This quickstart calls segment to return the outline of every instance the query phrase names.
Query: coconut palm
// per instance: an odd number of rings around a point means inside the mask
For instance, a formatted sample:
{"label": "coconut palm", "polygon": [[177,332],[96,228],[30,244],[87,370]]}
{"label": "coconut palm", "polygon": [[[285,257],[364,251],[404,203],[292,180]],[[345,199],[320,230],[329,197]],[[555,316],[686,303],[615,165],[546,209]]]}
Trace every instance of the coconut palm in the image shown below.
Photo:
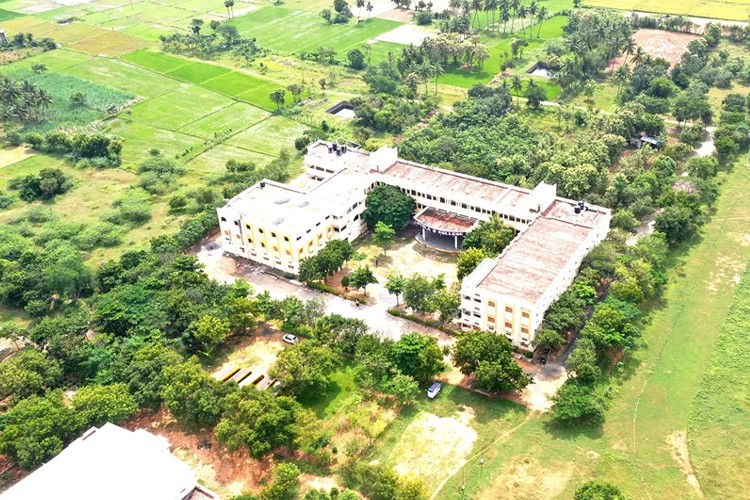
{"label": "coconut palm", "polygon": [[518,11],[518,16],[521,22],[521,26],[524,36],[525,34],[525,30],[526,28],[524,24],[524,19],[527,17],[528,13],[525,5],[521,4]]}
{"label": "coconut palm", "polygon": [[514,75],[511,82],[511,88],[516,94],[516,105],[519,110],[520,102],[520,95],[523,88],[523,83],[520,76]]}
{"label": "coconut palm", "polygon": [[518,14],[518,11],[521,4],[520,0],[510,0],[509,5],[510,9],[512,10],[511,29],[511,33],[514,32],[514,25],[515,19]]}
{"label": "coconut palm", "polygon": [[619,96],[621,92],[622,87],[630,76],[630,70],[628,65],[624,64],[617,69],[614,73],[614,79],[617,84],[617,95]]}
{"label": "coconut palm", "polygon": [[539,27],[537,35],[537,38],[540,38],[540,34],[542,26],[543,23],[547,16],[548,12],[547,8],[545,6],[541,6],[538,13],[537,14],[537,19],[539,22]]}
{"label": "coconut palm", "polygon": [[625,62],[627,62],[627,58],[636,50],[637,46],[636,42],[632,36],[630,36],[625,42],[623,48],[623,49],[625,53]]}
{"label": "coconut palm", "polygon": [[640,65],[643,62],[646,55],[642,48],[643,47],[637,47],[635,51],[631,60],[635,65],[636,66]]}

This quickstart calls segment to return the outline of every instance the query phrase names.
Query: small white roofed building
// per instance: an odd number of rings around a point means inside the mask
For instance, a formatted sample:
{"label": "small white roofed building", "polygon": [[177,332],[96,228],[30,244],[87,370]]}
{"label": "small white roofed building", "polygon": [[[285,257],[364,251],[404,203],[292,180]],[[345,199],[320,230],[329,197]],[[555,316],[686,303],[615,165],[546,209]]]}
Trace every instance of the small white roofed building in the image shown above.
{"label": "small white roofed building", "polygon": [[494,331],[504,335],[517,347],[531,351],[534,337],[547,309],[570,286],[585,255],[607,236],[611,214],[609,209],[557,197],[556,186],[542,183],[532,189],[526,189],[400,159],[396,148],[384,147],[372,153],[345,145],[320,141],[309,146],[304,162],[311,189],[302,191],[266,179],[244,191],[217,210],[225,251],[296,275],[300,260],[313,255],[331,239],[353,240],[367,229],[362,217],[368,192],[377,185],[390,185],[415,199],[418,208],[413,221],[422,229],[421,240],[428,242],[431,236],[450,237],[453,250],[459,250],[466,234],[478,223],[496,216],[519,233],[499,257],[483,261],[462,283],[461,323],[464,328]]}
{"label": "small white roofed building", "polygon": [[218,495],[197,484],[195,475],[191,468],[170,453],[171,444],[164,438],[141,429],[133,431],[108,423],[100,428],[93,427],[72,443],[58,455],[0,495],[1,500],[71,499],[77,500],[219,500]]}

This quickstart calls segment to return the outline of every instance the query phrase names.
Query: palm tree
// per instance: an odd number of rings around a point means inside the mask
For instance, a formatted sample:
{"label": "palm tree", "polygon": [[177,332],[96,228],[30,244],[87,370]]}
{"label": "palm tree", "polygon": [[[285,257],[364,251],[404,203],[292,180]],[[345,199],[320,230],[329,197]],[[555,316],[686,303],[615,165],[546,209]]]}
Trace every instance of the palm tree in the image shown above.
{"label": "palm tree", "polygon": [[516,105],[519,110],[520,102],[520,94],[523,87],[523,83],[520,76],[514,75],[512,79],[511,88],[516,94]]}
{"label": "palm tree", "polygon": [[509,4],[508,0],[501,0],[501,19],[503,22],[503,33],[506,33],[506,29],[507,23],[510,19],[509,8],[508,4]]}
{"label": "palm tree", "polygon": [[528,13],[525,5],[521,4],[518,11],[518,16],[521,22],[521,25],[524,36],[525,34],[525,30],[526,28],[523,21],[527,17]]}
{"label": "palm tree", "polygon": [[366,10],[368,13],[368,19],[370,18],[371,12],[372,12],[374,8],[371,2],[369,0],[366,5]]}
{"label": "palm tree", "polygon": [[474,26],[474,22],[475,18],[479,29],[481,29],[481,21],[479,17],[479,13],[483,8],[483,0],[471,0],[471,8],[473,12],[471,25]]}
{"label": "palm tree", "polygon": [[358,9],[358,22],[361,21],[361,11],[364,6],[365,8],[365,0],[356,0],[356,5]]}
{"label": "palm tree", "polygon": [[234,0],[225,0],[224,3],[225,8],[227,9],[228,15],[228,16],[231,20],[233,16],[233,12]]}
{"label": "palm tree", "polygon": [[631,35],[625,42],[623,47],[625,54],[625,61],[623,62],[627,62],[627,58],[634,52],[637,46],[636,42],[635,41]]}
{"label": "palm tree", "polygon": [[452,11],[455,16],[460,9],[462,5],[462,0],[449,0],[449,7]]}
{"label": "palm tree", "polygon": [[628,64],[624,64],[618,68],[614,73],[614,79],[617,84],[617,96],[620,96],[621,91],[622,87],[629,77],[630,75],[630,70]]}
{"label": "palm tree", "polygon": [[[532,0],[529,6],[527,11],[533,25],[534,18],[535,18],[539,10],[539,8],[536,2],[536,0]],[[533,28],[531,28],[531,32],[533,35]]]}
{"label": "palm tree", "polygon": [[425,60],[417,69],[417,73],[423,81],[425,85],[425,94],[429,93],[428,92],[428,86],[427,86],[429,79],[433,76],[434,72],[434,67],[430,64],[428,60]]}
{"label": "palm tree", "polygon": [[444,74],[444,68],[439,64],[435,64],[433,67],[433,74],[435,81],[435,95],[437,95],[438,89],[438,78]]}
{"label": "palm tree", "polygon": [[512,10],[513,13],[511,23],[511,34],[514,30],[514,25],[515,19],[518,14],[518,11],[521,4],[520,0],[510,0],[509,5]]}
{"label": "palm tree", "polygon": [[543,22],[546,18],[546,17],[548,13],[547,7],[543,6],[539,8],[539,11],[537,15],[537,19],[539,22],[539,27],[537,35],[537,38],[540,38],[540,34]]}
{"label": "palm tree", "polygon": [[636,67],[643,62],[646,55],[642,48],[643,47],[637,47],[635,51],[631,60],[635,65]]}

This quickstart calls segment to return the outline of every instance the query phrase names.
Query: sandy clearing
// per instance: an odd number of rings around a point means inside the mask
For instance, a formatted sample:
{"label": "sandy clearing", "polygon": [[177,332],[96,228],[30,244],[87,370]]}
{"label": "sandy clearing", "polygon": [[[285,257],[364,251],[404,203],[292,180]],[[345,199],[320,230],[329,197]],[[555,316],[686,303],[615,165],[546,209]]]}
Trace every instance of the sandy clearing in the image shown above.
{"label": "sandy clearing", "polygon": [[13,164],[35,155],[33,151],[23,146],[19,146],[12,148],[6,148],[0,149],[0,168],[6,167]]}
{"label": "sandy clearing", "polygon": [[675,431],[667,437],[667,443],[670,449],[670,452],[673,458],[677,463],[681,471],[685,474],[690,485],[700,497],[704,496],[697,478],[694,472],[689,456],[687,437],[687,431]]}
{"label": "sandy clearing", "polygon": [[[669,61],[672,66],[679,61],[688,44],[693,40],[700,38],[699,35],[651,29],[639,29],[633,36],[637,46],[642,48],[646,54],[656,58],[662,58]],[[610,69],[614,70],[625,63],[626,55],[621,55],[611,61]],[[628,56],[628,62],[630,65],[630,58],[633,56]]]}
{"label": "sandy clearing", "polygon": [[485,490],[475,498],[483,500],[494,500],[500,498],[519,498],[531,500],[543,500],[559,497],[565,489],[567,483],[572,475],[574,467],[573,463],[558,464],[553,468],[542,468],[538,463],[527,458],[521,461],[507,465],[493,480],[490,487]]}
{"label": "sandy clearing", "polygon": [[549,375],[545,374],[545,370],[537,370],[534,374],[534,382],[528,386],[524,390],[521,394],[521,400],[529,409],[541,412],[549,411],[553,404],[551,399],[568,377],[564,367],[560,367],[555,373]]}
{"label": "sandy clearing", "polygon": [[419,477],[427,484],[434,484],[447,474],[463,466],[478,436],[475,430],[468,425],[475,417],[473,410],[468,407],[459,407],[463,410],[451,417],[439,417],[430,413],[420,413],[405,430],[399,443],[394,447],[391,457],[396,464],[393,469],[403,476]]}
{"label": "sandy clearing", "polygon": [[415,25],[407,24],[382,34],[376,37],[375,40],[386,42],[396,43],[406,45],[420,45],[425,38],[431,37],[435,36],[436,32],[434,29]]}

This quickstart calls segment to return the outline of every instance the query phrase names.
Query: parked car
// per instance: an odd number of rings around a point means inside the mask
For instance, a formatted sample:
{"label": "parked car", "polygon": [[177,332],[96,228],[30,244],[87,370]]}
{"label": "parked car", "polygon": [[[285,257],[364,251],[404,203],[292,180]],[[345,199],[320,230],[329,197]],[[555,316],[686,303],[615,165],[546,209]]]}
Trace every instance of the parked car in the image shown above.
{"label": "parked car", "polygon": [[428,388],[427,393],[428,398],[433,399],[436,397],[441,390],[442,386],[440,382],[435,382]]}
{"label": "parked car", "polygon": [[285,334],[282,338],[283,341],[290,344],[296,344],[299,342],[299,338],[297,336],[290,334]]}

